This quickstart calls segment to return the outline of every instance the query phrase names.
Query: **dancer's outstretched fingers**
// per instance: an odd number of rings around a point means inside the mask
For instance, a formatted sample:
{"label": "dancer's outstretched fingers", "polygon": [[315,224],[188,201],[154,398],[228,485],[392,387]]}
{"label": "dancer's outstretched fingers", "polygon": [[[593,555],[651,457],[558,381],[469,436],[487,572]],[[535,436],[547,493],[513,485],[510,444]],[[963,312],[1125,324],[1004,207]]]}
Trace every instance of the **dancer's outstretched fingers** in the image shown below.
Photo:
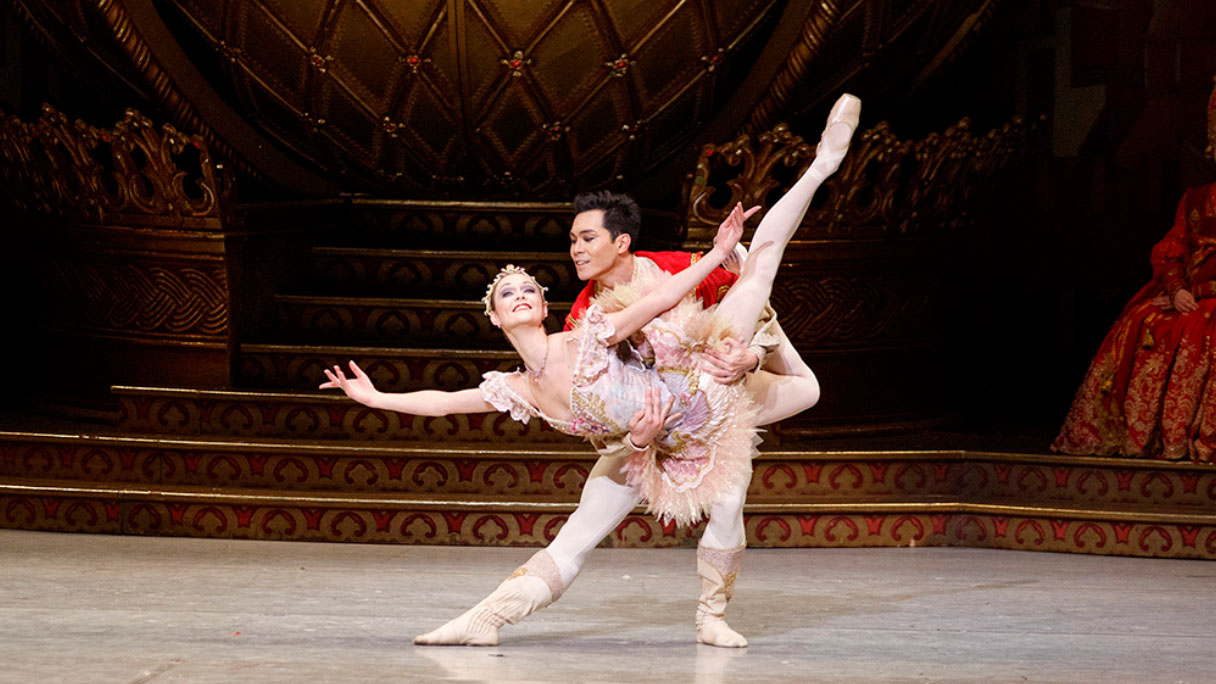
{"label": "dancer's outstretched fingers", "polygon": [[743,213],[741,203],[737,203],[735,207],[721,224],[714,240],[715,247],[722,250],[723,255],[729,253],[738,242],[742,235],[743,229]]}
{"label": "dancer's outstretched fingers", "polygon": [[319,385],[318,389],[338,388],[336,377],[327,369],[323,369],[323,374],[327,377],[328,381]]}

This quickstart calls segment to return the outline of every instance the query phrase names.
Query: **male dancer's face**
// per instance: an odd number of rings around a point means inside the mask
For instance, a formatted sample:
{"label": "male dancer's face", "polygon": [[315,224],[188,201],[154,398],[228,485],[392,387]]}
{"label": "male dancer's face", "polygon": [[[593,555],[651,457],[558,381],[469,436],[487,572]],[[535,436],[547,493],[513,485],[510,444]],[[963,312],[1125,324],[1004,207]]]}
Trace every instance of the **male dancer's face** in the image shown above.
{"label": "male dancer's face", "polygon": [[629,255],[629,236],[623,233],[614,240],[609,232],[603,225],[604,210],[596,209],[580,213],[575,216],[570,233],[570,255],[575,265],[578,278],[583,281],[599,279]]}

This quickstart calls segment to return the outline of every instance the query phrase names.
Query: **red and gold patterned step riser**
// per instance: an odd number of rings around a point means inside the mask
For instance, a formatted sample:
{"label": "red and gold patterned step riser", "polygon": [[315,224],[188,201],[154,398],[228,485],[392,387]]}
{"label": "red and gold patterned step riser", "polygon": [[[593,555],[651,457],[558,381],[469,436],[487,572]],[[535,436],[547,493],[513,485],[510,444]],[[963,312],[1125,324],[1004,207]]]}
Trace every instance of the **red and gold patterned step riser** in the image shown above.
{"label": "red and gold patterned step riser", "polygon": [[[0,494],[0,522],[6,529],[270,540],[364,542],[446,545],[541,546],[552,540],[572,507],[556,510],[483,511],[460,507],[380,507],[335,503],[267,504],[224,502],[189,503],[128,494],[121,498],[85,497],[62,494]],[[1046,509],[1040,513],[1008,514],[959,510],[916,511],[914,505],[900,511],[862,513],[827,510],[809,513],[764,512],[762,505],[751,505],[744,518],[750,547],[787,548],[937,546],[974,547],[1152,557],[1216,559],[1216,520],[1210,516],[1193,520],[1102,519]],[[694,547],[701,527],[681,530],[636,513],[623,521],[602,546],[638,548]]]}
{"label": "red and gold patterned step riser", "polygon": [[[244,438],[275,438],[337,440],[401,440],[435,442],[450,441],[484,443],[519,442],[551,444],[577,444],[578,440],[559,433],[538,421],[521,424],[504,414],[475,414],[441,417],[415,416],[365,407],[335,395],[287,396],[264,393],[259,397],[231,397],[225,392],[203,393],[189,391],[161,394],[119,390],[119,426],[123,431],[168,435],[211,435]],[[315,363],[311,370],[320,376],[323,365]],[[373,365],[366,367],[370,374],[381,369]]]}
{"label": "red and gold patterned step riser", "polygon": [[[10,433],[0,436],[0,478],[48,480],[147,487],[206,487],[293,493],[393,493],[509,496],[524,500],[575,502],[596,455],[581,445],[519,445],[519,449],[462,444],[243,441],[106,436],[79,437]],[[1050,456],[984,454],[961,452],[866,452],[762,451],[755,461],[749,496],[806,503],[819,501],[878,502],[943,499],[960,502],[1000,501],[1030,505],[1131,506],[1147,510],[1210,510],[1216,503],[1216,470],[1210,466],[1121,459],[1085,459],[1078,462]]]}

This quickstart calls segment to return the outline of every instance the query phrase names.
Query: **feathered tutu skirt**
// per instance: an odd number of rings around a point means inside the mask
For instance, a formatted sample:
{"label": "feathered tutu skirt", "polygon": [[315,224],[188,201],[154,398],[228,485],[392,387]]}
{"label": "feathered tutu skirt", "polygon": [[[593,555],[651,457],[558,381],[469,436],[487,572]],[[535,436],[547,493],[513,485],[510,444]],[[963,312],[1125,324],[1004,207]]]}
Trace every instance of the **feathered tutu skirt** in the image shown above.
{"label": "feathered tutu skirt", "polygon": [[[665,522],[673,521],[681,527],[697,523],[726,492],[745,490],[751,478],[753,457],[760,440],[755,431],[757,409],[742,381],[723,385],[702,370],[704,353],[732,334],[730,322],[716,313],[716,306],[703,308],[699,300],[687,296],[681,303],[646,325],[632,342],[648,361],[653,360],[654,369],[676,401],[669,415],[682,414],[678,421],[669,422],[669,429],[652,442],[651,448],[627,454],[625,470],[628,483],[639,490],[647,504],[647,511]],[[632,283],[603,291],[595,299],[607,312],[618,311],[638,299],[656,285],[654,281],[642,282],[636,277]]]}

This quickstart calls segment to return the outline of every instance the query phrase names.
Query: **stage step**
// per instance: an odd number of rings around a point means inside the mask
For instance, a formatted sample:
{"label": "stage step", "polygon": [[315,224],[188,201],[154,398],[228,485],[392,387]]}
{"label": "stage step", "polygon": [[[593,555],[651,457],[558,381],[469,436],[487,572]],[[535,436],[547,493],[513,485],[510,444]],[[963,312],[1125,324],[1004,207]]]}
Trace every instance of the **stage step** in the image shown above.
{"label": "stage step", "polygon": [[481,383],[483,373],[493,370],[510,371],[521,368],[522,362],[514,351],[502,349],[433,349],[421,347],[404,348],[360,346],[242,343],[238,351],[238,384],[243,387],[275,389],[314,390],[326,380],[321,370],[340,364],[344,369],[352,359],[367,372],[381,391],[394,392],[434,389],[450,391],[475,387]]}
{"label": "stage step", "polygon": [[[340,240],[352,246],[397,247],[407,245],[412,249],[430,249],[441,250],[474,246],[479,249],[498,251],[532,251],[563,250],[567,245],[572,213],[568,203],[508,202],[483,202],[471,203],[455,201],[446,204],[433,201],[383,200],[358,198],[350,201],[348,218],[339,231],[331,231],[329,244]],[[659,234],[663,234],[658,225],[652,227]]]}
{"label": "stage step", "polygon": [[[510,546],[540,546],[551,540],[574,508],[573,502],[519,501],[507,496],[368,494],[354,496],[323,492],[277,492],[180,487],[113,485],[65,481],[5,479],[0,482],[0,523],[7,529],[258,539]],[[1201,511],[1069,506],[1045,507],[942,500],[872,503],[824,500],[798,503],[754,497],[744,511],[749,546],[766,547],[956,546],[1187,558],[1216,558],[1216,515]],[[681,530],[634,510],[607,539],[605,545],[628,547],[694,546],[701,526]]]}
{"label": "stage step", "polygon": [[[374,298],[279,294],[274,297],[280,331],[293,339],[332,340],[341,343],[368,341],[379,343],[406,342],[412,346],[488,348],[510,350],[510,345],[501,331],[492,324],[484,312],[484,304],[477,299],[461,300]],[[560,331],[571,304],[550,302],[546,327],[551,333]]]}
{"label": "stage step", "polygon": [[[500,445],[519,442],[524,449],[533,444],[582,444],[581,440],[559,433],[537,419],[525,424],[512,420],[507,414],[496,413],[427,417],[373,409],[354,402],[335,390],[292,393],[261,390],[220,390],[115,386],[112,390],[119,403],[119,426],[121,430],[159,435],[214,435],[241,438],[321,439],[328,440],[400,440],[431,443],[464,442]],[[390,384],[382,381],[383,367],[362,357],[355,357],[383,389]],[[321,367],[331,367],[335,362],[313,367],[319,377]]]}
{"label": "stage step", "polygon": [[[346,492],[434,492],[456,494],[491,493],[574,501],[596,457],[588,445],[578,442],[544,445],[498,441],[493,443],[293,439],[207,434],[196,436],[116,433],[6,431],[0,431],[0,476],[80,481]],[[749,495],[802,503],[827,499],[865,503],[944,497],[960,502],[1018,502],[1034,506],[1135,507],[1150,513],[1161,508],[1207,510],[1216,505],[1216,469],[1206,465],[1127,459],[1072,459],[1051,455],[932,450],[817,450],[807,446],[800,449],[764,448],[755,459]]]}
{"label": "stage step", "polygon": [[502,267],[513,264],[527,269],[549,291],[545,294],[552,301],[572,300],[582,288],[564,243],[559,243],[553,252],[528,252],[446,251],[319,246],[312,249],[312,282],[324,287],[325,292],[356,294],[378,293],[382,296],[416,297],[422,295],[477,302],[484,294],[488,284]]}

